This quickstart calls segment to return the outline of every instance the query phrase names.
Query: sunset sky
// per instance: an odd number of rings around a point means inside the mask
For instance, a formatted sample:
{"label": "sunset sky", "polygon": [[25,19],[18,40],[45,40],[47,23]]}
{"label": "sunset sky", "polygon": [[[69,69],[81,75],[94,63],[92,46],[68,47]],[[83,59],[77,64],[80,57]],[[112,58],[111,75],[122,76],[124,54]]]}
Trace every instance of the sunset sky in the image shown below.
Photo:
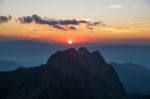
{"label": "sunset sky", "polygon": [[136,43],[140,43],[144,44],[150,41],[150,0],[0,0],[0,40],[8,40],[23,39],[43,41],[65,43],[69,40],[71,40],[75,43],[130,43],[128,42]]}

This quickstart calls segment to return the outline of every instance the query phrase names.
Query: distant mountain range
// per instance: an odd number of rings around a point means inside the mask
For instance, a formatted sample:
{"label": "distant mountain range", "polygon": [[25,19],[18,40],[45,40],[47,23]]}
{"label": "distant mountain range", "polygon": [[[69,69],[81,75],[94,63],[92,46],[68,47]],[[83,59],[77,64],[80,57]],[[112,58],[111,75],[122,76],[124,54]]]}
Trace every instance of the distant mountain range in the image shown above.
{"label": "distant mountain range", "polygon": [[9,71],[14,70],[20,67],[21,65],[14,61],[2,60],[0,60],[0,71]]}
{"label": "distant mountain range", "polygon": [[108,46],[101,46],[89,47],[89,49],[99,49],[104,57],[107,61],[108,62],[124,63],[129,63],[129,62],[143,65],[147,68],[150,69],[150,46],[146,45],[148,46],[144,46],[128,45],[110,45]]}
{"label": "distant mountain range", "polygon": [[150,70],[146,69],[144,66],[131,63],[118,64],[116,63],[111,63],[111,64],[114,68],[119,76],[121,81],[123,82],[124,86],[128,93],[135,93],[146,94],[150,94]]}
{"label": "distant mountain range", "polygon": [[0,99],[127,99],[128,97],[118,76],[112,66],[106,63],[104,59],[98,51],[89,52],[86,48],[82,47],[77,51],[73,48],[68,49],[63,51],[58,51],[54,54],[48,59],[47,63],[37,67],[24,68],[20,68],[14,71],[6,72],[0,72]]}
{"label": "distant mountain range", "polygon": [[[23,63],[22,64],[22,65],[29,66],[35,66],[40,64],[44,64],[49,56],[50,55],[58,49],[66,49],[67,47],[68,46],[58,44],[38,42],[32,41],[23,41],[17,40],[19,41],[15,41],[1,42],[0,45],[0,60],[12,60]],[[107,61],[108,62],[112,62],[121,63],[130,62],[144,65],[145,67],[150,69],[150,61],[149,63],[150,55],[150,46],[140,46],[122,45],[113,45],[103,46],[96,44],[94,45],[86,44],[83,46],[85,46],[91,51],[96,50],[96,49],[100,50],[102,54]],[[81,46],[82,45],[74,45],[75,48],[77,48]]]}
{"label": "distant mountain range", "polygon": [[19,41],[13,41],[1,42],[0,45],[0,59],[3,60],[12,60],[22,63],[22,65],[27,66],[34,66],[45,63],[47,58],[54,52],[58,49],[62,49],[63,47],[59,45],[54,44],[46,43],[31,41],[23,41],[17,40]]}

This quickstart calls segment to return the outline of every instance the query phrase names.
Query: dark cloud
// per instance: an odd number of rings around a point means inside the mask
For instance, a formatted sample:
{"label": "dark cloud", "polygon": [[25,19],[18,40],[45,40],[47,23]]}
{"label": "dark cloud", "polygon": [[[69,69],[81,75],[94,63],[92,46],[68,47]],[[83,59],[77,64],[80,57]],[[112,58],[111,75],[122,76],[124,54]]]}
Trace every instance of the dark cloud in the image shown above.
{"label": "dark cloud", "polygon": [[73,19],[74,20],[59,20],[59,24],[64,25],[79,25],[79,22],[77,20]]}
{"label": "dark cloud", "polygon": [[44,19],[37,15],[33,15],[32,17],[33,17],[35,23],[40,24],[44,24],[53,25],[57,25],[58,23],[59,22],[54,20],[48,19]]}
{"label": "dark cloud", "polygon": [[10,21],[12,17],[9,15],[7,16],[0,16],[0,23],[4,23],[9,21],[9,19]]}
{"label": "dark cloud", "polygon": [[61,30],[77,30],[77,28],[75,26],[82,24],[85,24],[86,25],[88,29],[93,29],[94,26],[98,26],[99,25],[104,26],[106,25],[102,22],[101,21],[97,22],[91,22],[84,20],[78,20],[74,19],[68,20],[56,20],[50,19],[46,17],[43,18],[37,15],[33,15],[31,16],[27,16],[18,18],[19,21],[24,24],[25,23],[30,23],[34,22],[38,24],[45,24],[50,26],[56,29]]}
{"label": "dark cloud", "polygon": [[21,17],[17,19],[22,23],[32,23],[33,21],[33,17],[27,16],[25,17]]}
{"label": "dark cloud", "polygon": [[53,28],[55,28],[59,30],[63,30],[66,31],[66,27],[65,29],[62,25],[54,25]]}
{"label": "dark cloud", "polygon": [[88,22],[87,24],[87,28],[93,30],[95,26],[107,26],[101,21],[97,21],[99,22]]}
{"label": "dark cloud", "polygon": [[80,20],[77,22],[82,23],[86,23],[84,24],[90,23],[88,21],[84,20]]}
{"label": "dark cloud", "polygon": [[65,30],[63,31],[70,30],[77,30],[76,27],[72,26],[68,26],[58,25],[59,24],[53,26],[53,28],[55,28],[59,30]]}
{"label": "dark cloud", "polygon": [[101,21],[97,21],[99,22],[93,22],[94,27],[95,26],[99,25],[103,26],[107,26]]}
{"label": "dark cloud", "polygon": [[42,24],[55,25],[59,25],[57,24],[62,25],[77,25],[80,23],[78,21],[73,19],[74,20],[58,20],[48,19],[44,19],[36,15],[34,15],[32,16],[35,22],[35,23]]}
{"label": "dark cloud", "polygon": [[71,26],[67,29],[72,30],[77,30],[77,28],[73,26]]}

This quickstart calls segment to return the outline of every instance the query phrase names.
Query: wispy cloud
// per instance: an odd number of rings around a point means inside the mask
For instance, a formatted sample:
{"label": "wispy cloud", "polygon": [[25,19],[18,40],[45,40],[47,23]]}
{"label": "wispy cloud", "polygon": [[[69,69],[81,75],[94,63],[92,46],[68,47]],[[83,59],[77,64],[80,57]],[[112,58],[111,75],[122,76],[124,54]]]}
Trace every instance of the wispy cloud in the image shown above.
{"label": "wispy cloud", "polygon": [[12,17],[9,15],[7,16],[0,16],[0,24],[3,23],[5,23],[9,21],[9,19],[10,21]]}
{"label": "wispy cloud", "polygon": [[117,5],[110,5],[107,7],[112,8],[119,9],[123,7],[123,5],[119,4],[115,4]]}
{"label": "wispy cloud", "polygon": [[106,31],[116,33],[128,33],[137,32],[137,28],[135,27],[126,26],[122,26],[120,27],[105,27],[101,29],[104,31]]}

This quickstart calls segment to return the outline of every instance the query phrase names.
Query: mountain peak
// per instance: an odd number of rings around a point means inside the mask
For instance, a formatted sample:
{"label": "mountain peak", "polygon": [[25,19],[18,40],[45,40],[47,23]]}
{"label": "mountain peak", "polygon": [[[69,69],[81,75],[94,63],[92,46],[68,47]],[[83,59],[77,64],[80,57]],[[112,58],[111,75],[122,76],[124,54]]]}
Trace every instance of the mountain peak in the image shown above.
{"label": "mountain peak", "polygon": [[55,61],[56,62],[78,62],[79,60],[79,56],[75,48],[70,48],[68,49],[63,51],[59,51],[52,55],[48,60],[47,64],[49,64]]}
{"label": "mountain peak", "polygon": [[48,60],[47,64],[49,64],[55,61],[60,62],[77,62],[75,63],[79,62],[82,63],[86,60],[87,61],[97,62],[101,64],[106,64],[105,60],[104,59],[101,55],[99,51],[97,51],[89,52],[87,48],[83,47],[80,47],[77,52],[75,48],[70,48],[63,51],[59,51],[52,55]]}
{"label": "mountain peak", "polygon": [[76,53],[77,52],[75,48],[70,48],[66,50],[65,51],[65,52],[69,53],[73,54],[71,53]]}
{"label": "mountain peak", "polygon": [[89,54],[90,53],[87,48],[83,47],[81,47],[78,49],[78,53],[81,54]]}

